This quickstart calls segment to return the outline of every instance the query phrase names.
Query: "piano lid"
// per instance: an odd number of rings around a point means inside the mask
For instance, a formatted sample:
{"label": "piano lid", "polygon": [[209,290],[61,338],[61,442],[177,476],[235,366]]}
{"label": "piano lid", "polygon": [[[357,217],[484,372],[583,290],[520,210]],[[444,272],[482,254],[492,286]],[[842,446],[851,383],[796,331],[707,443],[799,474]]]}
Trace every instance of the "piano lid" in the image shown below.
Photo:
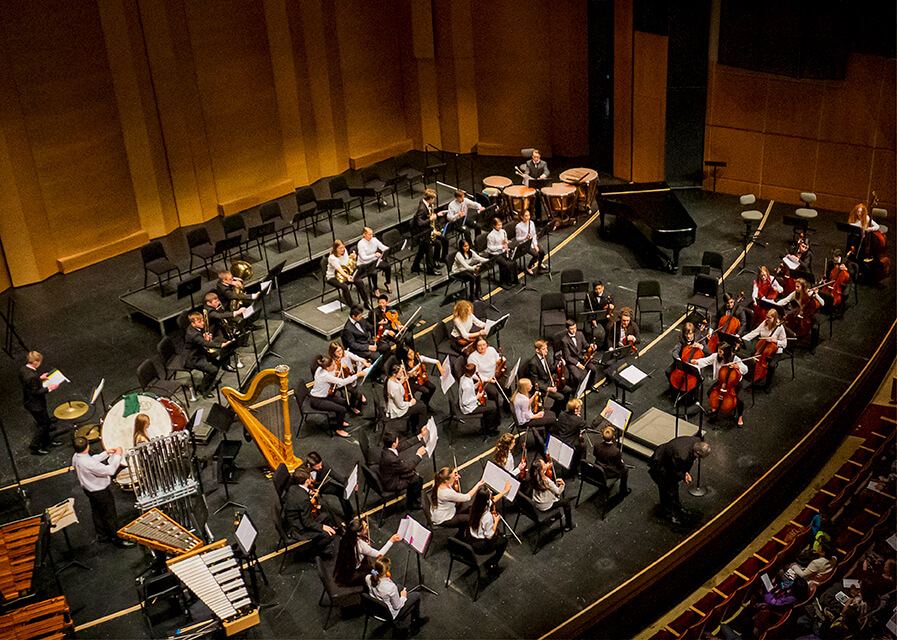
{"label": "piano lid", "polygon": [[674,193],[665,182],[654,182],[619,185],[609,185],[601,194],[601,198],[623,204],[632,212],[630,222],[641,230],[644,235],[660,246],[671,248],[688,246],[694,242],[697,225]]}

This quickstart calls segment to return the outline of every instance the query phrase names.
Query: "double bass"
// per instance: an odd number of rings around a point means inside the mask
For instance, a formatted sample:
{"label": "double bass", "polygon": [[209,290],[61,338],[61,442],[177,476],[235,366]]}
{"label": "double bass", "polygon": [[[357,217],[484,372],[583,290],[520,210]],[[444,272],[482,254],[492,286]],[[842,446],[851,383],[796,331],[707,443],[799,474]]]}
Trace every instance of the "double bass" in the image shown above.
{"label": "double bass", "polygon": [[[887,240],[885,235],[878,229],[870,232],[868,229],[863,232],[863,261],[872,268],[870,269],[877,281],[884,279],[890,274],[890,259],[887,255]],[[878,197],[873,190],[871,204],[868,213],[869,219],[871,222],[871,209],[875,207],[878,203]]]}

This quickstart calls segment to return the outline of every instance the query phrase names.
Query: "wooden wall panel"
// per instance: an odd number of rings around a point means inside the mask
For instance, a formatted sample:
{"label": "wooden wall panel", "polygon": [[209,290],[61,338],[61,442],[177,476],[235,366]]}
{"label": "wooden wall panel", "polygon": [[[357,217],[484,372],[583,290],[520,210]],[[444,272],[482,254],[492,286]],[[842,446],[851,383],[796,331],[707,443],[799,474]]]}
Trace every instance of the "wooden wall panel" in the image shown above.
{"label": "wooden wall panel", "polygon": [[716,126],[744,129],[755,131],[764,131],[767,96],[767,79],[758,74],[718,65],[712,86],[711,109],[708,119],[709,124]]}
{"label": "wooden wall panel", "polygon": [[769,134],[763,137],[763,151],[762,180],[763,184],[782,187],[788,187],[800,191],[805,191],[814,183],[817,149],[817,141]]}
{"label": "wooden wall panel", "polygon": [[0,292],[4,291],[13,285],[2,246],[0,245]]}
{"label": "wooden wall panel", "polygon": [[765,132],[815,140],[819,138],[822,105],[824,90],[822,83],[807,81],[801,82],[770,77],[767,87],[768,91],[768,111]]}
{"label": "wooden wall panel", "polygon": [[881,93],[881,102],[876,121],[875,144],[876,148],[893,150],[897,149],[897,130],[895,126],[897,110],[897,67],[897,60],[885,60]]}
{"label": "wooden wall panel", "polygon": [[634,38],[633,106],[633,167],[631,180],[638,182],[664,181],[665,177],[664,169],[665,139],[668,37],[635,31]]}
{"label": "wooden wall panel", "polygon": [[613,114],[613,175],[631,181],[632,171],[632,116],[633,98],[632,91],[633,55],[633,3],[626,0],[614,0],[614,38],[613,53],[614,57]]}
{"label": "wooden wall panel", "polygon": [[884,59],[870,56],[851,55],[848,59],[845,81],[831,81],[826,83],[822,114],[821,140],[854,145],[872,146],[875,129],[875,121],[881,99],[882,75],[884,71]]}
{"label": "wooden wall panel", "polygon": [[875,191],[880,201],[880,206],[888,209],[893,221],[897,212],[897,183],[897,156],[893,150],[887,149],[875,149],[874,153],[870,188]]}
{"label": "wooden wall panel", "polygon": [[[713,127],[707,157],[727,161],[727,167],[719,170],[719,178],[727,179],[749,184],[759,184],[762,173],[763,143],[763,135],[757,132],[717,127]],[[722,191],[722,181],[718,179],[717,189]]]}

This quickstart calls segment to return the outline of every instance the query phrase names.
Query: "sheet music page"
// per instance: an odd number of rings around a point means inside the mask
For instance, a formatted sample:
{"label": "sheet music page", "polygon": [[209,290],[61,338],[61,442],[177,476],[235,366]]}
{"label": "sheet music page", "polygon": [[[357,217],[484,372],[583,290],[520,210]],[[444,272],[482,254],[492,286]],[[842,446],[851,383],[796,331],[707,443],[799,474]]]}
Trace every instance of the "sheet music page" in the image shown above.
{"label": "sheet music page", "polygon": [[632,412],[612,400],[608,400],[606,407],[602,411],[600,415],[618,429],[625,430],[631,417]]}
{"label": "sheet music page", "polygon": [[547,452],[553,460],[565,468],[569,469],[573,459],[574,449],[561,441],[555,437],[549,436],[547,447]]}
{"label": "sheet music page", "polygon": [[640,382],[648,376],[645,373],[633,365],[630,365],[621,371],[619,374],[621,378],[634,385]]}
{"label": "sheet music page", "polygon": [[406,542],[420,554],[424,553],[432,532],[410,516],[406,516],[400,523],[398,533],[402,538]]}
{"label": "sheet music page", "polygon": [[272,281],[268,280],[264,281],[261,285],[261,291],[263,294],[267,294],[267,293],[270,289],[272,285]]}
{"label": "sheet music page", "polygon": [[91,399],[90,404],[94,404],[102,391],[104,387],[105,382],[105,378],[102,378],[100,382],[94,391]]}
{"label": "sheet music page", "polygon": [[242,317],[244,320],[250,318],[253,314],[254,316],[255,310],[254,305],[249,305],[249,306],[245,308],[245,311]]}
{"label": "sheet music page", "polygon": [[237,539],[244,554],[247,554],[251,551],[257,536],[257,531],[248,517],[244,514],[240,521],[235,533]]}
{"label": "sheet music page", "polygon": [[484,329],[487,335],[488,335],[493,327],[498,324],[504,322],[508,317],[509,319],[509,314],[506,314],[499,319],[494,321],[490,319],[486,319],[486,323]]}
{"label": "sheet music page", "polygon": [[506,483],[509,481],[511,485],[509,492],[505,497],[508,501],[512,502],[515,500],[521,484],[519,480],[491,461],[487,461],[483,474],[482,480],[494,491],[498,493],[503,491]]}
{"label": "sheet music page", "polygon": [[452,374],[449,356],[446,356],[442,364],[443,375],[441,377],[441,386],[444,396],[456,381]]}
{"label": "sheet music page", "polygon": [[519,358],[510,372],[507,378],[507,382],[508,386],[511,386],[517,376],[521,359]]}
{"label": "sheet music page", "polygon": [[436,423],[433,417],[430,417],[427,423],[428,430],[427,431],[427,435],[424,441],[429,457],[432,458],[438,441],[438,431]]}
{"label": "sheet music page", "polygon": [[68,499],[56,505],[46,508],[51,524],[50,531],[53,533],[68,526],[79,522],[74,507],[74,498],[68,498]]}
{"label": "sheet music page", "polygon": [[582,398],[588,386],[591,377],[592,371],[588,370],[579,387],[577,390],[575,397],[578,398]]}
{"label": "sheet music page", "polygon": [[198,426],[202,423],[204,412],[204,408],[199,408],[195,413],[193,426],[194,428]]}
{"label": "sheet music page", "polygon": [[353,469],[347,481],[344,496],[347,501],[355,491],[357,487],[358,483],[358,472],[359,468],[357,463]]}
{"label": "sheet music page", "polygon": [[43,382],[43,387],[47,388],[53,385],[59,385],[63,382],[69,382],[69,379],[62,374],[59,369],[55,369]]}

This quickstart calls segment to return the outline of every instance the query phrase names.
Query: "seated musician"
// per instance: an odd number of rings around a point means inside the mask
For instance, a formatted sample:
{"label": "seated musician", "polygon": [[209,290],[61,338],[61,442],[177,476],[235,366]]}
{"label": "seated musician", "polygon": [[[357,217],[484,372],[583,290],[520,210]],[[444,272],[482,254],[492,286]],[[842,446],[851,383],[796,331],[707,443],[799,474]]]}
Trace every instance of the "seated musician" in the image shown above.
{"label": "seated musician", "polygon": [[487,244],[486,251],[487,257],[495,261],[499,265],[500,283],[511,285],[518,283],[518,277],[516,265],[516,261],[510,257],[510,247],[506,231],[503,228],[503,224],[501,218],[495,217],[492,222],[492,228],[487,237]]}
{"label": "seated musician", "polygon": [[515,477],[520,477],[525,470],[526,466],[525,455],[521,457],[521,461],[515,465],[512,450],[520,434],[502,433],[498,440],[493,455],[493,462]]}
{"label": "seated musician", "polygon": [[459,249],[456,253],[452,267],[451,274],[460,280],[466,281],[468,284],[469,298],[473,299],[478,299],[482,296],[481,285],[481,266],[490,262],[487,258],[481,256],[471,249],[469,241],[463,235],[460,241]]}
{"label": "seated musician", "polygon": [[831,267],[824,280],[827,284],[820,289],[819,294],[824,301],[823,308],[825,312],[832,314],[843,313],[843,296],[844,290],[850,282],[850,272],[848,267],[845,263],[842,251],[839,249],[832,250]]}
{"label": "seated musician", "polygon": [[540,150],[534,149],[530,160],[526,161],[520,168],[523,174],[523,184],[528,186],[530,181],[534,179],[539,180],[543,180],[548,178],[550,174],[546,162],[542,160]]}
{"label": "seated musician", "polygon": [[389,345],[385,343],[381,344],[376,343],[374,334],[368,322],[364,317],[364,309],[359,305],[353,305],[350,310],[350,315],[341,332],[341,340],[346,350],[358,356],[363,357],[377,352],[384,353],[389,351]]}
{"label": "seated musician", "polygon": [[338,425],[335,433],[342,437],[349,437],[348,432],[344,429],[350,425],[345,420],[345,416],[349,409],[349,405],[342,393],[336,393],[337,390],[353,383],[367,373],[367,369],[348,376],[337,376],[337,363],[328,356],[319,355],[315,360],[314,384],[310,392],[309,403],[312,408],[334,414],[334,424]]}
{"label": "seated musician", "polygon": [[540,396],[531,393],[534,385],[528,378],[519,378],[517,389],[510,398],[513,411],[520,429],[526,429],[530,428],[542,431],[553,428],[557,421],[557,417],[553,412],[542,409],[534,413],[534,403]]}
{"label": "seated musician", "polygon": [[545,252],[538,244],[537,232],[534,223],[532,222],[530,212],[527,210],[521,214],[520,219],[515,228],[515,239],[518,245],[531,241],[528,251],[532,258],[526,269],[529,275],[533,275],[533,268],[538,264],[539,268],[544,269]]}
{"label": "seated musician", "polygon": [[[404,327],[402,323],[398,321],[399,313],[397,309],[389,310],[388,303],[389,299],[387,295],[383,294],[378,296],[377,305],[372,309],[370,325],[375,335],[375,343],[378,352],[385,353],[392,349],[393,344],[401,347],[404,343],[405,337],[401,338],[402,345],[398,345],[396,341],[398,334]],[[387,316],[392,316],[396,319],[394,320]]]}
{"label": "seated musician", "polygon": [[372,229],[364,226],[362,239],[357,242],[357,269],[354,275],[359,281],[369,277],[373,286],[373,296],[380,296],[378,281],[378,271],[384,273],[386,290],[391,293],[391,266],[388,260],[380,260],[384,252],[389,248],[376,238]]}
{"label": "seated musician", "polygon": [[557,389],[556,368],[548,363],[548,343],[542,339],[534,341],[535,355],[527,361],[521,373],[529,379],[542,390],[546,409],[552,409],[560,403],[564,403],[573,391],[569,386],[565,386],[561,389]]}
{"label": "seated musician", "polygon": [[416,635],[424,624],[428,623],[428,618],[420,615],[421,598],[419,593],[410,593],[404,588],[400,590],[393,581],[390,573],[391,563],[389,558],[381,557],[376,560],[373,569],[365,578],[365,583],[371,596],[385,605],[392,617],[393,624],[397,630],[397,637],[405,637]]}
{"label": "seated musician", "polygon": [[498,532],[499,519],[494,514],[494,507],[510,490],[510,480],[508,480],[502,492],[493,497],[489,487],[481,486],[474,495],[469,514],[469,522],[464,533],[464,540],[471,545],[476,553],[482,555],[491,554],[490,560],[485,565],[487,569],[495,569],[508,544],[508,539]]}
{"label": "seated musician", "polygon": [[582,440],[582,430],[585,425],[582,415],[583,400],[576,398],[571,398],[567,403],[564,411],[558,414],[556,426],[549,430],[550,435],[557,438],[575,451],[569,468],[563,473],[575,476],[580,461],[585,454],[585,447]]}
{"label": "seated musician", "polygon": [[[601,430],[601,440],[593,445],[593,452],[596,464],[602,467],[606,478],[610,479],[619,478],[619,500],[632,492],[627,486],[629,469],[623,459],[620,445],[617,436],[617,428],[611,424],[606,423]],[[592,423],[592,428],[597,428],[600,424],[601,420],[597,420]]]}
{"label": "seated musician", "polygon": [[803,272],[808,273],[812,273],[813,252],[811,251],[809,239],[805,236],[801,235],[798,240],[795,250],[791,254],[794,259],[798,262],[798,269]]}
{"label": "seated musician", "polygon": [[[666,371],[667,379],[671,376],[676,367],[676,361],[682,359],[682,353],[685,348],[691,346],[697,346],[698,350],[697,357],[703,357],[706,346],[706,323],[703,323],[704,331],[699,331],[692,322],[685,322],[672,351],[673,362]],[[695,355],[691,357],[694,359]]]}
{"label": "seated musician", "polygon": [[[478,318],[473,313],[473,307],[472,303],[466,300],[459,300],[454,306],[453,310],[451,335],[454,340],[454,345],[457,351],[460,353],[477,338],[486,334],[485,329],[486,323]],[[474,327],[479,327],[479,330],[473,330]]]}
{"label": "seated musician", "polygon": [[537,458],[531,468],[530,475],[530,484],[532,488],[532,501],[535,508],[540,511],[547,511],[555,507],[561,507],[563,514],[562,520],[564,529],[568,531],[575,527],[572,516],[572,497],[561,497],[565,487],[564,480],[559,478],[555,480],[547,476],[551,466],[549,462],[541,458]]}
{"label": "seated musician", "polygon": [[387,381],[384,386],[384,396],[387,402],[386,413],[387,418],[394,420],[399,419],[406,419],[409,427],[416,431],[427,421],[427,406],[422,402],[418,402],[413,395],[405,368],[399,362],[395,362],[390,365]]}
{"label": "seated musician", "polygon": [[483,414],[482,424],[484,433],[494,433],[498,429],[501,419],[497,403],[487,397],[485,390],[479,390],[477,385],[481,382],[476,376],[476,368],[474,364],[468,363],[465,367],[464,372],[459,381],[459,403],[462,414],[468,415],[475,414]]}
{"label": "seated musician", "polygon": [[398,534],[393,534],[380,549],[376,549],[370,544],[368,520],[355,517],[349,521],[339,543],[334,569],[334,579],[339,586],[346,587],[355,587],[363,585],[366,577],[372,569],[376,560],[386,555],[395,543],[403,538]]}
{"label": "seated musician", "polygon": [[[337,343],[331,341],[328,351],[328,355],[336,364],[336,376],[347,377],[371,366],[370,362],[344,349]],[[367,401],[360,389],[360,379],[356,379],[356,381],[344,387],[348,396],[348,404],[355,415],[360,415],[362,406]]]}
{"label": "seated musician", "polygon": [[349,522],[353,517],[354,511],[351,504],[345,497],[347,478],[338,474],[326,463],[317,451],[309,451],[304,464],[308,470],[313,482],[313,486],[317,488],[319,494],[329,494],[337,497],[342,508],[345,521]]}
{"label": "seated musician", "polygon": [[348,253],[344,244],[339,240],[335,240],[327,259],[327,266],[325,274],[325,281],[339,291],[345,304],[350,308],[355,305],[351,292],[351,286],[355,287],[364,306],[370,309],[370,304],[366,287],[362,278],[357,278],[355,273],[350,274],[347,270],[351,257],[357,255],[353,253]]}
{"label": "seated musician", "polygon": [[485,208],[478,203],[467,198],[465,192],[460,189],[456,189],[453,195],[453,199],[449,202],[446,216],[448,220],[464,229],[470,227],[479,228],[467,217],[470,210],[480,211]]}
{"label": "seated musician", "polygon": [[599,312],[604,311],[608,315],[602,316],[590,316],[588,323],[584,328],[584,333],[587,333],[590,340],[600,348],[604,348],[606,340],[606,328],[607,320],[612,317],[614,308],[613,298],[606,290],[602,281],[598,280],[593,284],[593,289],[589,294],[587,300],[589,312]]}
{"label": "seated musician", "polygon": [[242,280],[234,277],[230,271],[223,271],[218,273],[218,279],[216,285],[216,293],[222,305],[225,309],[231,309],[236,306],[231,303],[238,300],[241,307],[244,306],[246,301],[257,299],[260,295],[258,292],[253,294],[246,294],[243,290],[243,284]]}
{"label": "seated musician", "polygon": [[804,278],[798,278],[795,282],[795,290],[778,302],[784,307],[793,302],[797,308],[786,314],[785,322],[799,340],[809,336],[809,344],[811,353],[815,350],[819,337],[819,320],[815,313],[816,309],[824,303],[815,288],[811,289],[809,284]]}
{"label": "seated musician", "polygon": [[411,349],[407,349],[398,354],[400,363],[404,364],[413,396],[419,394],[421,402],[430,410],[430,402],[436,391],[436,385],[431,381],[426,373],[428,365],[435,366],[440,376],[444,375],[442,364],[438,360],[424,355]]}
{"label": "seated musician", "polygon": [[[419,273],[422,260],[426,262],[425,267],[429,275],[439,275],[438,261],[444,258],[447,253],[448,247],[447,239],[441,234],[441,225],[437,219],[445,214],[434,212],[437,195],[433,189],[426,189],[423,198],[420,202],[411,223],[413,237],[418,241],[418,250],[411,268],[411,273]],[[436,251],[438,247],[441,251],[438,256]]]}
{"label": "seated musician", "polygon": [[474,351],[467,356],[467,363],[475,366],[479,378],[483,383],[486,394],[489,399],[495,402],[501,416],[502,401],[501,392],[498,385],[502,384],[497,375],[499,367],[499,362],[503,359],[496,349],[490,346],[483,336],[476,338]]}
{"label": "seated musician", "polygon": [[213,336],[224,335],[230,337],[236,329],[237,319],[242,317],[248,309],[245,307],[241,307],[234,311],[230,310],[223,305],[218,295],[214,292],[208,292],[204,298],[204,304],[202,310],[209,318],[209,328]]}
{"label": "seated musician", "polygon": [[609,349],[630,345],[634,351],[640,340],[640,334],[638,326],[633,320],[634,314],[631,308],[627,307],[623,307],[619,313],[619,319],[615,321],[612,328],[608,328],[609,336]]}
{"label": "seated musician", "polygon": [[429,489],[431,505],[431,517],[434,524],[446,527],[462,527],[468,524],[470,505],[464,503],[469,503],[479,488],[485,484],[483,479],[476,483],[468,493],[460,493],[460,476],[457,469],[452,469],[445,467],[434,474],[433,486]]}
{"label": "seated musician", "polygon": [[[748,330],[747,314],[735,297],[728,293],[723,295],[723,304],[717,312],[717,325],[720,331],[734,335],[741,335]],[[738,328],[733,330],[734,321],[729,325],[728,316],[738,321]],[[724,318],[727,321],[723,322]]]}
{"label": "seated musician", "polygon": [[[217,342],[205,328],[203,315],[198,312],[193,312],[188,315],[190,325],[185,332],[185,353],[184,364],[186,368],[202,371],[204,375],[196,390],[197,394],[207,397],[212,397],[212,392],[219,368],[223,368],[227,371],[234,371],[233,367],[220,359],[220,350],[231,344],[231,340]],[[216,350],[217,355],[211,355],[208,350]]]}
{"label": "seated musician", "polygon": [[[721,340],[718,344],[717,352],[693,362],[699,369],[712,364],[712,374],[714,382],[708,394],[712,394],[719,386],[719,371],[724,367],[737,368],[742,377],[748,372],[748,368],[734,352],[733,346]],[[743,400],[739,396],[735,409],[738,427],[744,427],[743,413],[744,409]],[[715,422],[718,416],[719,408],[710,412],[710,422]],[[736,396],[740,386],[740,381],[735,390]]]}
{"label": "seated musician", "polygon": [[[406,505],[409,512],[420,508],[422,480],[415,470],[427,452],[426,448],[420,444],[426,437],[428,429],[424,424],[419,435],[400,440],[399,435],[386,431],[383,436],[383,447],[378,468],[381,481],[385,490],[393,492],[405,491],[406,497]],[[413,456],[408,456],[404,453],[411,449],[414,445],[418,445]]]}
{"label": "seated musician", "polygon": [[[747,341],[753,340],[757,338],[761,341],[774,341],[777,345],[777,351],[766,361],[767,373],[763,380],[754,380],[753,388],[769,390],[780,355],[787,346],[787,337],[785,328],[779,320],[778,310],[774,309],[769,309],[766,314],[765,320],[753,330],[743,335],[741,339]],[[758,351],[762,346],[758,344]]]}
{"label": "seated musician", "polygon": [[333,537],[336,532],[327,514],[317,508],[317,491],[313,489],[311,475],[306,467],[300,466],[295,469],[292,475],[292,482],[285,495],[283,509],[284,528],[289,536],[298,540],[308,540],[316,554],[329,558],[332,554],[331,546],[334,541]]}
{"label": "seated musician", "polygon": [[880,230],[880,225],[872,218],[866,205],[862,203],[857,203],[849,213],[848,222],[851,225],[860,228],[864,233],[868,231],[873,232]]}
{"label": "seated musician", "polygon": [[562,339],[562,352],[571,386],[574,390],[578,388],[588,371],[592,371],[591,384],[595,384],[599,372],[598,364],[593,356],[588,362],[584,362],[589,347],[583,334],[578,332],[576,322],[569,318],[566,322],[567,330]]}
{"label": "seated musician", "polygon": [[771,301],[775,301],[778,296],[783,292],[783,287],[776,279],[772,277],[766,266],[759,266],[757,277],[752,283],[753,319],[753,325],[756,326],[762,322],[765,315],[762,309],[759,305],[759,300],[764,299]]}

